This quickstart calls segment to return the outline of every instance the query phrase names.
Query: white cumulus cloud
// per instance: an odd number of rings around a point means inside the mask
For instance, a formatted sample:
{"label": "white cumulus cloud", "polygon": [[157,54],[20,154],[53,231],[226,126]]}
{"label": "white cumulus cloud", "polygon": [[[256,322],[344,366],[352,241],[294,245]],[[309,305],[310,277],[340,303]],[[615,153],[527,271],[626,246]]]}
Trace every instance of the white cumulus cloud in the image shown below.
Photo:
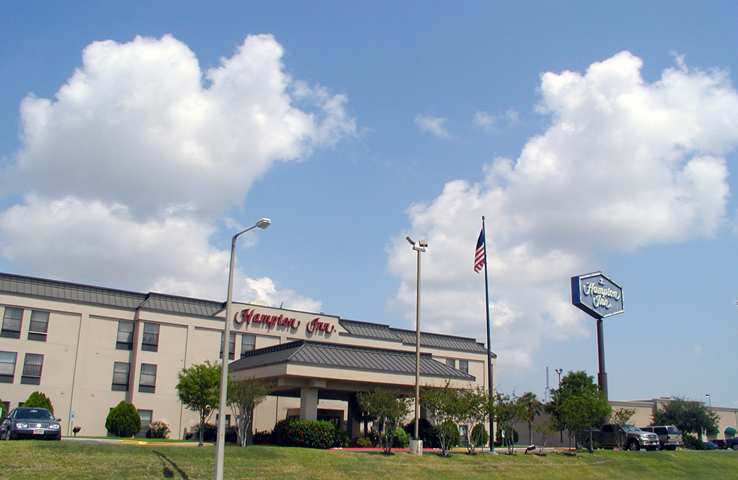
{"label": "white cumulus cloud", "polygon": [[[218,299],[224,296],[228,253],[210,244],[221,222],[233,223],[223,215],[230,209],[241,204],[251,185],[277,162],[299,160],[356,132],[355,120],[346,112],[347,96],[331,94],[326,88],[296,80],[284,69],[282,46],[270,35],[247,36],[231,57],[221,59],[218,65],[203,72],[194,53],[183,43],[168,34],[159,39],[138,37],[127,43],[96,41],[84,49],[81,65],[52,98],[25,97],[21,104],[21,146],[12,163],[2,173],[2,193],[22,196],[22,201],[0,213],[0,255],[23,272],[68,279]],[[319,302],[277,285],[272,279],[253,277],[239,271],[239,298],[310,309],[319,307]]]}
{"label": "white cumulus cloud", "polygon": [[430,134],[438,138],[447,139],[451,137],[445,125],[446,125],[447,119],[442,117],[438,117],[430,115],[419,114],[414,117],[414,122],[417,128],[422,131]]}
{"label": "white cumulus cloud", "polygon": [[[546,72],[541,78],[539,110],[551,118],[544,132],[529,139],[516,159],[500,158],[485,166],[483,182],[449,181],[435,200],[409,207],[409,233],[429,239],[429,249],[423,260],[423,315],[425,324],[438,331],[453,332],[484,338],[483,276],[472,273],[473,252],[482,214],[487,217],[488,249],[494,323],[493,348],[499,352],[503,375],[530,366],[541,342],[585,334],[589,330],[583,314],[569,304],[569,276],[602,268],[598,255],[611,251],[625,252],[650,245],[712,235],[725,220],[726,200],[729,194],[725,155],[738,144],[738,94],[723,71],[688,70],[682,65],[665,70],[659,80],[647,83],[641,75],[642,61],[626,51],[592,65],[584,72]],[[390,271],[401,279],[394,304],[411,317],[414,307],[414,260],[401,233],[392,242],[388,258]]]}

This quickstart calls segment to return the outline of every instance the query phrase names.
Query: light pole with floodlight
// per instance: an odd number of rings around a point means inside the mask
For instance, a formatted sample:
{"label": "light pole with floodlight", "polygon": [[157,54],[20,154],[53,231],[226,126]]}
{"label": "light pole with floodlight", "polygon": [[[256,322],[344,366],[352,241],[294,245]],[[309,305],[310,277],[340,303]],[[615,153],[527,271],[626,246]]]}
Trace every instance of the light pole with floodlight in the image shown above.
{"label": "light pole with floodlight", "polygon": [[421,262],[421,253],[426,251],[429,243],[425,240],[420,240],[416,243],[411,237],[407,236],[406,240],[412,245],[412,249],[417,252],[417,266],[416,289],[416,361],[415,384],[415,406],[414,429],[414,442],[411,446],[412,452],[416,455],[422,455],[422,441],[419,437],[420,395],[419,383],[420,369],[420,284]]}
{"label": "light pole with floodlight", "polygon": [[420,240],[416,243],[411,237],[404,237],[418,254],[418,269],[416,282],[415,303],[415,440],[411,450],[416,455],[423,455],[423,442],[420,438],[419,432],[420,416],[420,255],[428,246],[427,240]]}
{"label": "light pole with floodlight", "polygon": [[229,346],[231,314],[232,306],[233,279],[235,267],[235,250],[238,237],[256,228],[264,229],[268,228],[271,223],[270,218],[261,218],[252,226],[237,233],[232,237],[229,267],[225,321],[222,350],[223,354],[222,359],[222,363],[220,387],[218,424],[215,457],[215,480],[223,480],[224,466],[225,426],[225,417],[227,394]]}

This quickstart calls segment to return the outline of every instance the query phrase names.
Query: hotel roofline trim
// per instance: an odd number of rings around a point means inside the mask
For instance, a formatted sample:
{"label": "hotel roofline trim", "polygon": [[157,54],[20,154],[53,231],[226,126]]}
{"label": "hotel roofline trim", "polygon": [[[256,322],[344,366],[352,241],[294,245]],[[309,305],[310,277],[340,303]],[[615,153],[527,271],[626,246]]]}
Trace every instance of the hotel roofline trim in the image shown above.
{"label": "hotel roofline trim", "polygon": [[[218,314],[224,314],[225,302],[153,292],[144,293],[107,287],[12,274],[0,272],[0,293],[91,305],[134,311],[138,310],[177,315],[185,315],[217,321],[224,321]],[[346,329],[347,333],[339,332],[340,336],[397,342],[404,344],[415,343],[414,337],[411,342],[404,341],[401,335],[415,334],[415,330],[396,328],[386,324],[346,319],[339,316],[320,312],[314,312],[242,302],[237,304],[257,308],[270,308],[288,312],[334,317]],[[475,338],[421,331],[421,346],[456,351],[460,350],[449,345],[444,346],[435,342],[431,343],[431,339],[459,342],[459,346],[465,346],[469,352],[486,353],[486,345]],[[187,305],[198,306],[203,309],[201,313],[185,310]],[[71,293],[74,291],[87,293],[87,298],[76,297]],[[134,298],[136,303],[131,301],[126,305],[120,305],[125,300]],[[377,332],[373,335],[361,333],[367,331]],[[155,305],[170,305],[170,308],[159,307]],[[496,354],[492,351],[492,357],[497,358]],[[99,300],[91,300],[92,295]],[[105,298],[112,299],[105,302]]]}

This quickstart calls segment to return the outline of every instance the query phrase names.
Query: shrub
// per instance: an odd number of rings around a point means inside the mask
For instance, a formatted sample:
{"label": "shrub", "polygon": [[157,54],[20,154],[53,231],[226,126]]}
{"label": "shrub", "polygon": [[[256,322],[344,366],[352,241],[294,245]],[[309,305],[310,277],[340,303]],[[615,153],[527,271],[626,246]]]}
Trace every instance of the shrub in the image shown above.
{"label": "shrub", "polygon": [[131,437],[141,430],[141,425],[140,417],[134,405],[125,401],[121,401],[118,405],[111,409],[106,419],[105,426],[109,434],[121,437]]}
{"label": "shrub", "polygon": [[311,420],[301,420],[293,419],[291,420],[283,420],[277,423],[272,433],[272,441],[278,445],[325,449],[333,447],[336,437],[335,427],[331,422]]}
{"label": "shrub", "polygon": [[168,437],[168,435],[171,431],[167,423],[161,420],[157,420],[150,423],[146,436],[149,438],[159,438],[163,439]]}
{"label": "shrub", "polygon": [[335,435],[334,442],[333,446],[339,448],[344,448],[349,447],[351,443],[351,439],[350,435],[346,431],[339,429],[335,429]]}
{"label": "shrub", "polygon": [[[424,448],[440,448],[440,441],[439,443],[437,432],[435,428],[427,419],[421,418],[419,422],[419,435],[423,443]],[[403,428],[411,439],[414,434],[414,420],[413,420]]]}
{"label": "shrub", "polygon": [[257,445],[272,444],[272,432],[264,431],[256,431],[253,435],[253,443]]}
{"label": "shrub", "polygon": [[23,404],[24,407],[37,408],[44,408],[50,411],[53,416],[54,411],[53,406],[49,398],[43,393],[38,391],[34,391],[34,392],[30,394],[28,398]]}
{"label": "shrub", "polygon": [[407,448],[409,445],[409,436],[407,432],[402,428],[399,427],[395,429],[393,443],[393,447],[400,448]]}
{"label": "shrub", "polygon": [[438,428],[444,432],[448,441],[447,448],[451,449],[452,448],[460,444],[460,436],[459,429],[457,424],[451,420],[445,420]]}
{"label": "shrub", "polygon": [[685,448],[689,449],[698,450],[704,450],[705,448],[704,443],[694,436],[687,434],[683,434],[683,441]]}
{"label": "shrub", "polygon": [[[205,423],[203,430],[203,442],[215,442],[217,439],[217,425],[212,423]],[[225,442],[230,443],[237,443],[237,428],[234,426],[230,426],[226,428],[225,437]],[[196,425],[193,429],[190,435],[191,438],[199,438],[199,425]]]}
{"label": "shrub", "polygon": [[287,419],[277,421],[271,435],[271,442],[276,445],[280,445],[284,446],[289,445],[289,423],[294,420]]}
{"label": "shrub", "polygon": [[489,435],[486,430],[484,424],[476,424],[472,429],[470,437],[471,441],[475,447],[482,447],[488,444],[489,439]]}
{"label": "shrub", "polygon": [[361,437],[357,439],[355,443],[356,447],[361,448],[372,448],[374,445],[371,439],[367,437]]}

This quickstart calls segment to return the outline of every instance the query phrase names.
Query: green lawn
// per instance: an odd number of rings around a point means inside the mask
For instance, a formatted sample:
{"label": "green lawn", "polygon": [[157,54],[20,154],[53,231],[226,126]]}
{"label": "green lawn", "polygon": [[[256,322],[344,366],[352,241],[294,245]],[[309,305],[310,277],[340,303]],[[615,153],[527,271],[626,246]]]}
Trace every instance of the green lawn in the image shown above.
{"label": "green lawn", "polygon": [[[226,451],[226,479],[348,479],[352,480],[425,479],[462,479],[467,480],[495,477],[507,479],[564,479],[577,478],[618,479],[664,478],[672,480],[682,478],[738,478],[738,452],[730,451],[690,452],[598,452],[592,455],[586,453],[573,457],[556,454],[540,457],[531,455],[499,456],[454,454],[450,459],[428,454],[419,459],[402,452],[387,458],[380,454],[358,453],[261,446],[252,446],[244,449],[229,445]],[[0,443],[0,478],[5,479],[158,479],[163,478],[206,479],[212,477],[213,447],[184,447],[171,444],[141,446],[121,445],[103,445],[72,442],[13,441]]]}

